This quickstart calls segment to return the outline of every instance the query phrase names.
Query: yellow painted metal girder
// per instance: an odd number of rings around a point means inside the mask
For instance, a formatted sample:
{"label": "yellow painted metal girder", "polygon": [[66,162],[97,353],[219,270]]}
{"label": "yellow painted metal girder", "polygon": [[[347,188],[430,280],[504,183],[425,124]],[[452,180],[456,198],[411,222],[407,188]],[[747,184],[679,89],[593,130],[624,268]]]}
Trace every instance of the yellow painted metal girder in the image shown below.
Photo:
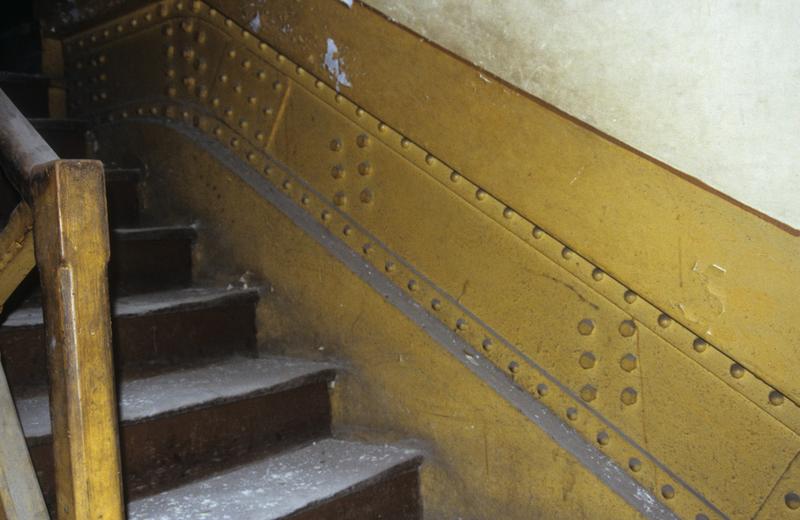
{"label": "yellow painted metal girder", "polygon": [[[652,234],[641,233],[634,248],[632,227],[613,227],[614,219],[634,216],[609,186],[577,197],[588,215],[596,211],[608,246],[569,230],[581,222],[556,192],[567,190],[556,173],[537,179],[536,190],[520,180],[524,146],[513,157],[504,153],[504,142],[464,148],[487,110],[506,115],[509,106],[518,108],[524,123],[552,131],[537,142],[557,136],[567,153],[541,155],[535,164],[552,172],[591,153],[587,178],[603,183],[630,182],[630,189],[646,199],[634,208],[649,213],[632,224],[660,225],[661,197],[633,181],[614,177],[636,171],[695,205],[672,204],[669,211],[691,215],[700,208],[728,243],[728,217],[738,216],[737,225],[764,232],[772,259],[786,254],[797,242],[785,241],[768,225],[730,206],[644,159],[495,84],[493,96],[465,111],[478,117],[463,129],[464,143],[453,149],[452,134],[441,134],[423,146],[408,137],[427,133],[429,119],[403,132],[386,121],[403,121],[388,98],[373,115],[205,3],[184,4],[166,1],[67,40],[67,68],[75,85],[89,86],[72,99],[75,110],[110,121],[146,118],[199,129],[258,171],[443,322],[619,464],[682,517],[727,515],[745,518],[754,515],[799,447],[800,411],[785,377],[791,370],[773,371],[768,365],[791,350],[779,345],[763,352],[767,365],[758,364],[739,341],[721,343],[688,314],[720,311],[717,291],[689,298],[678,315],[667,302],[675,295],[692,295],[696,280],[677,293],[650,269],[666,260],[665,246],[651,244]],[[716,261],[698,262],[691,269],[709,286],[743,288],[738,297],[725,292],[726,303],[742,304],[753,275]],[[773,333],[772,324],[793,315],[790,306],[765,318],[761,313],[789,294],[770,266],[759,276],[767,295],[757,300],[751,315],[761,320],[773,340],[793,329]],[[400,45],[420,52],[427,67],[442,60],[372,13],[357,10],[345,27],[378,21]],[[518,136],[498,120],[488,128],[518,144]],[[318,22],[292,10],[305,35]],[[315,326],[354,333],[316,314]],[[627,244],[633,246],[640,268],[628,272]],[[280,285],[295,286],[292,274],[270,272]],[[714,317],[714,327],[739,334],[738,326]],[[697,240],[682,224],[666,235]],[[465,65],[455,61],[440,70],[457,76]],[[381,377],[401,381],[406,370],[388,370]],[[320,11],[339,19],[334,7],[320,4]],[[451,106],[440,99],[443,117],[452,118]],[[489,161],[483,153],[494,148],[500,155]],[[291,53],[309,43],[295,40]],[[246,234],[235,241],[237,249],[248,239]],[[547,196],[539,208],[529,202]],[[346,38],[358,52],[370,53]],[[158,56],[139,54],[143,47]],[[417,357],[411,367],[426,363]]]}

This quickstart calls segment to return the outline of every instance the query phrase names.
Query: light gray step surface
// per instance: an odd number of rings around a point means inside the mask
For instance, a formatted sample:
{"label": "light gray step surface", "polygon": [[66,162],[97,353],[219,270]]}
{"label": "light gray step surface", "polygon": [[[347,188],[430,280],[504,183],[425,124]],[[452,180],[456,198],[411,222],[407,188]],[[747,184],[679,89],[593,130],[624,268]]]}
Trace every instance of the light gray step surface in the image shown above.
{"label": "light gray step surface", "polygon": [[401,447],[367,444],[331,439],[325,439],[293,451],[283,453],[210,476],[204,479],[151,496],[131,502],[128,508],[128,520],[168,519],[173,520],[221,519],[244,520],[273,520],[304,510],[366,487],[389,474],[418,466],[422,455],[418,450]]}
{"label": "light gray step surface", "polygon": [[[261,358],[235,356],[227,359],[213,361],[208,364],[122,382],[119,394],[119,413],[122,422],[135,422],[163,417],[185,411],[258,396],[298,387],[314,381],[331,381],[335,376],[336,366],[328,363],[273,356]],[[51,431],[48,396],[45,388],[34,394],[16,399],[17,408],[25,435],[29,442],[35,443],[49,436]]]}
{"label": "light gray step surface", "polygon": [[155,240],[178,239],[188,239],[192,240],[196,238],[196,229],[190,226],[176,225],[174,226],[131,227],[122,227],[111,229],[111,239],[134,240]]}
{"label": "light gray step surface", "polygon": [[[161,312],[206,308],[244,299],[251,299],[255,301],[258,297],[258,290],[254,288],[245,289],[235,288],[202,288],[193,287],[181,289],[118,297],[112,301],[112,313],[114,317],[120,317],[142,315]],[[40,326],[43,322],[41,306],[22,307],[9,314],[8,318],[2,323],[2,327],[23,327]]]}

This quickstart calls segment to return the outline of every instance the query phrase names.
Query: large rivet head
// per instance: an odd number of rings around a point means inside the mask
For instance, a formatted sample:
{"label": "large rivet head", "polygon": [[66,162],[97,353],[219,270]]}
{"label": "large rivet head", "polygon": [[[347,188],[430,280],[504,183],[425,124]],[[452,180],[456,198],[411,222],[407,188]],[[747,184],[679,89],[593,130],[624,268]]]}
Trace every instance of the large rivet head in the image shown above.
{"label": "large rivet head", "polygon": [[626,290],[624,294],[624,300],[628,303],[630,304],[635,302],[637,298],[637,294],[634,292],[630,290]]}
{"label": "large rivet head", "polygon": [[707,348],[708,345],[706,341],[700,338],[696,338],[693,343],[693,348],[696,352],[700,353],[704,352]]}
{"label": "large rivet head", "polygon": [[592,272],[592,277],[595,281],[599,281],[603,279],[605,275],[605,274],[601,269],[597,268],[595,268]]}
{"label": "large rivet head", "polygon": [[620,398],[623,404],[630,406],[636,403],[638,399],[638,392],[634,388],[628,387],[623,389],[621,393]]}
{"label": "large rivet head", "polygon": [[338,206],[344,206],[347,202],[347,197],[345,193],[340,191],[341,192],[337,192],[334,196],[334,203]]}
{"label": "large rivet head", "polygon": [[340,139],[336,138],[331,140],[329,144],[329,148],[333,151],[337,151],[341,150],[342,146],[342,143]]}
{"label": "large rivet head", "polygon": [[675,490],[673,486],[669,485],[666,485],[662,486],[661,491],[662,496],[666,499],[670,499],[674,498],[675,494]]}
{"label": "large rivet head", "polygon": [[737,379],[738,379],[742,378],[745,374],[745,370],[743,366],[742,366],[737,363],[733,363],[730,368],[730,372],[731,376]]}
{"label": "large rivet head", "polygon": [[786,505],[789,509],[796,510],[800,508],[800,495],[795,492],[790,492],[785,495],[784,500]]}
{"label": "large rivet head", "polygon": [[548,386],[543,383],[541,383],[537,385],[536,390],[538,395],[542,397],[546,396],[548,394],[549,390]]}
{"label": "large rivet head", "polygon": [[619,329],[619,333],[624,337],[629,337],[633,336],[636,332],[637,328],[635,322],[632,320],[625,320],[620,323]]}
{"label": "large rivet head", "polygon": [[659,315],[658,319],[658,323],[662,328],[666,328],[670,326],[672,322],[672,321],[671,317],[666,314],[663,313]]}
{"label": "large rivet head", "polygon": [[635,458],[630,458],[629,461],[628,465],[632,472],[637,472],[641,471],[642,467],[642,463],[639,459],[634,457]]}
{"label": "large rivet head", "polygon": [[343,178],[345,174],[345,170],[343,166],[341,165],[334,165],[331,170],[331,174],[334,179],[339,179]]}
{"label": "large rivet head", "polygon": [[372,164],[368,161],[362,161],[358,166],[358,171],[360,175],[365,176],[371,175],[373,171],[373,167]]}
{"label": "large rivet head", "polygon": [[569,407],[566,411],[566,415],[568,419],[572,421],[576,420],[578,416],[578,412],[577,408],[573,407]]}
{"label": "large rivet head", "polygon": [[357,137],[356,142],[358,147],[363,148],[367,147],[370,143],[371,142],[370,137],[368,134],[361,134]]}
{"label": "large rivet head", "polygon": [[769,401],[772,405],[777,406],[781,405],[784,401],[784,397],[782,393],[776,390],[772,390],[769,394]]}
{"label": "large rivet head", "polygon": [[518,373],[520,368],[520,367],[519,363],[515,361],[511,361],[508,366],[509,371],[513,373]]}
{"label": "large rivet head", "polygon": [[596,439],[598,443],[599,444],[604,446],[609,444],[610,440],[610,438],[607,432],[603,431],[602,431],[597,434],[597,435]]}
{"label": "large rivet head", "polygon": [[595,328],[595,325],[592,319],[582,319],[578,324],[578,330],[580,334],[586,336],[592,334]]}
{"label": "large rivet head", "polygon": [[369,188],[365,188],[365,189],[361,191],[359,198],[362,203],[367,204],[372,203],[374,199],[374,193]]}
{"label": "large rivet head", "polygon": [[596,358],[594,354],[590,352],[585,352],[580,355],[579,361],[579,365],[585,369],[589,369],[593,368],[596,364]]}
{"label": "large rivet head", "polygon": [[484,350],[488,352],[488,351],[492,350],[493,346],[493,341],[489,338],[485,338],[482,342],[482,346]]}
{"label": "large rivet head", "polygon": [[638,360],[636,356],[632,353],[628,353],[620,359],[620,367],[627,372],[631,372],[637,368],[638,364]]}
{"label": "large rivet head", "polygon": [[461,318],[456,321],[456,326],[457,330],[462,331],[463,331],[467,330],[468,326],[468,324],[466,320],[462,318]]}
{"label": "large rivet head", "polygon": [[568,247],[564,247],[562,250],[561,255],[564,259],[568,259],[572,258],[573,254],[574,254],[572,250]]}
{"label": "large rivet head", "polygon": [[597,389],[593,386],[588,384],[581,388],[580,392],[580,396],[585,402],[590,402],[596,399],[597,395]]}

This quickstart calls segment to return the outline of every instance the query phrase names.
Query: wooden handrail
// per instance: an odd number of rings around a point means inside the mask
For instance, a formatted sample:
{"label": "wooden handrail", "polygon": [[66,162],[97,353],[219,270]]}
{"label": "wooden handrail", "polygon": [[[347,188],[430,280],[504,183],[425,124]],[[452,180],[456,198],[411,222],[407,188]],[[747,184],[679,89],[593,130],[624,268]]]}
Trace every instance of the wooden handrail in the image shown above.
{"label": "wooden handrail", "polygon": [[[40,274],[50,382],[50,408],[54,453],[57,515],[59,519],[96,519],[115,520],[124,518],[115,392],[113,374],[107,268],[109,256],[109,239],[103,163],[92,160],[61,160],[0,88],[0,165],[23,198],[0,237],[0,298],[4,300],[32,267],[34,258]],[[32,228],[35,255],[30,255],[30,233]]]}

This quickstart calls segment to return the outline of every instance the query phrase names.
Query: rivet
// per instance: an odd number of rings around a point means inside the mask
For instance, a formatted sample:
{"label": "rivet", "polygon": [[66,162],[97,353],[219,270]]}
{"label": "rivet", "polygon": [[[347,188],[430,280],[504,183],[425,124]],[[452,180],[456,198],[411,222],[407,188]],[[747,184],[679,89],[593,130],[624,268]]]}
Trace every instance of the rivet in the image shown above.
{"label": "rivet", "polygon": [[174,46],[170,45],[166,47],[166,56],[172,58],[170,57],[174,56],[175,48]]}
{"label": "rivet", "polygon": [[345,173],[344,167],[340,164],[336,165],[331,168],[331,176],[335,179],[340,179],[344,177]]}
{"label": "rivet", "polygon": [[442,308],[442,304],[440,300],[434,298],[431,302],[431,306],[433,310],[438,311]]}
{"label": "rivet", "polygon": [[514,216],[514,212],[512,208],[506,207],[505,209],[504,207],[503,214],[504,218],[509,219],[510,219]]}
{"label": "rivet", "polygon": [[396,264],[392,261],[388,261],[387,260],[384,267],[386,272],[394,272],[396,269]]}
{"label": "rivet", "polygon": [[102,93],[101,91],[99,95],[101,100],[105,100],[107,97],[107,93],[103,91]]}
{"label": "rivet", "polygon": [[540,228],[536,226],[534,226],[532,230],[532,236],[536,239],[541,239],[544,234],[543,230]]}
{"label": "rivet", "polygon": [[251,34],[246,30],[242,30],[242,35],[243,39],[249,39],[251,36]]}
{"label": "rivet", "polygon": [[629,353],[625,355],[620,359],[620,367],[627,372],[631,372],[637,368],[638,364],[638,359],[633,353]]}
{"label": "rivet", "polygon": [[627,303],[631,304],[636,301],[637,297],[636,293],[630,290],[626,290],[624,294],[624,299]]}
{"label": "rivet", "polygon": [[189,88],[193,87],[196,83],[196,79],[193,77],[185,77],[183,80],[184,85]]}
{"label": "rivet", "polygon": [[229,79],[228,75],[224,74],[223,74],[219,76],[219,80],[223,83],[227,83],[228,79]]}
{"label": "rivet", "polygon": [[181,22],[181,27],[184,31],[185,32],[192,32],[194,28],[193,24],[191,20],[185,20]]}
{"label": "rivet", "polygon": [[427,154],[425,158],[425,162],[429,165],[433,165],[436,163],[436,159],[433,155],[429,154]]}
{"label": "rivet", "polygon": [[249,126],[248,122],[246,120],[242,119],[239,123],[240,128],[245,129]]}
{"label": "rivet", "polygon": [[569,407],[566,411],[566,415],[568,419],[572,421],[576,420],[578,416],[578,412],[577,408],[573,407]]}
{"label": "rivet", "polygon": [[304,194],[300,199],[302,204],[304,205],[308,205],[310,202],[310,198],[308,195]]}
{"label": "rivet", "polygon": [[247,155],[248,160],[249,160],[252,162],[254,162],[257,156],[256,155],[254,152],[249,152]]}
{"label": "rivet", "polygon": [[343,228],[343,233],[345,236],[349,236],[352,235],[353,231],[352,227],[349,225],[345,225]]}
{"label": "rivet", "polygon": [[282,83],[279,81],[275,81],[273,84],[273,89],[276,91],[280,91],[283,87]]}
{"label": "rivet", "polygon": [[255,105],[257,102],[257,98],[253,96],[249,96],[251,97],[248,97],[248,103],[252,105]]}
{"label": "rivet", "polygon": [[596,399],[597,395],[597,389],[593,386],[588,384],[581,388],[580,392],[580,396],[585,402],[590,402]]}
{"label": "rivet", "polygon": [[486,198],[487,194],[483,189],[477,189],[475,193],[475,196],[477,200],[483,200]]}
{"label": "rivet", "polygon": [[740,365],[736,363],[733,363],[730,368],[730,372],[731,376],[737,379],[738,379],[742,378],[745,374],[745,368]]}
{"label": "rivet", "polygon": [[634,472],[638,472],[642,469],[642,465],[641,461],[637,458],[633,457],[635,458],[630,458],[628,464],[629,468]]}
{"label": "rivet", "polygon": [[590,335],[594,331],[595,325],[592,319],[582,319],[578,324],[577,328],[580,334],[585,336]]}
{"label": "rivet", "polygon": [[152,21],[153,15],[151,13],[147,13],[145,16],[145,20],[149,22],[150,21]]}
{"label": "rivet", "polygon": [[199,86],[197,91],[197,95],[202,98],[206,98],[208,95],[209,91],[207,87],[202,85],[200,86]]}
{"label": "rivet", "polygon": [[237,83],[234,87],[234,91],[238,94],[242,93],[243,89],[241,83]]}
{"label": "rivet", "polygon": [[165,17],[169,14],[169,11],[167,6],[166,5],[162,5],[159,11],[160,16]]}
{"label": "rivet", "polygon": [[226,117],[231,118],[233,117],[234,113],[233,109],[230,107],[226,109],[224,113],[225,113]]}
{"label": "rivet", "polygon": [[515,361],[511,361],[508,366],[509,371],[513,373],[517,373],[519,371],[520,367],[519,363]]}
{"label": "rivet", "polygon": [[360,175],[364,176],[368,176],[369,175],[373,172],[373,168],[370,162],[368,161],[364,161],[359,164],[357,168]]}
{"label": "rivet", "polygon": [[621,393],[620,398],[623,404],[630,406],[636,403],[638,399],[638,393],[635,389],[631,387],[626,387],[628,388],[623,389]]}
{"label": "rivet", "polygon": [[372,202],[374,198],[374,194],[373,193],[370,189],[366,188],[360,193],[360,198],[361,202],[367,204]]}
{"label": "rivet", "polygon": [[344,101],[344,97],[340,94],[336,94],[334,100],[339,104],[340,104]]}
{"label": "rivet", "polygon": [[491,339],[489,338],[485,338],[482,342],[482,346],[485,351],[490,351],[493,347],[493,343]]}
{"label": "rivet", "polygon": [[625,320],[620,323],[619,328],[619,333],[624,337],[629,337],[633,336],[636,332],[637,328],[635,322],[632,320]]}
{"label": "rivet", "polygon": [[601,269],[597,268],[595,268],[592,272],[592,277],[595,281],[599,281],[603,279],[605,275],[605,274]]}
{"label": "rivet", "polygon": [[172,26],[169,25],[164,27],[163,31],[162,31],[165,36],[172,36],[174,32],[174,30]]}
{"label": "rivet", "polygon": [[202,44],[206,42],[207,38],[207,34],[203,31],[199,31],[196,36],[196,39],[197,43]]}
{"label": "rivet", "polygon": [[325,221],[327,221],[331,219],[331,215],[330,211],[326,210],[323,210],[321,213],[321,218]]}
{"label": "rivet", "polygon": [[109,29],[105,29],[103,32],[103,34],[107,39],[110,35],[110,31]]}
{"label": "rivet", "polygon": [[596,358],[594,354],[590,352],[585,352],[580,355],[579,361],[579,365],[585,369],[589,369],[593,368],[596,364]]}
{"label": "rivet", "polygon": [[214,17],[218,14],[218,11],[214,8],[210,8],[209,11],[209,16]]}
{"label": "rivet", "polygon": [[341,192],[337,192],[334,196],[334,203],[338,206],[344,206],[347,202],[347,197],[345,193],[340,191]]}
{"label": "rivet", "polygon": [[286,60],[285,56],[279,53],[276,56],[277,61],[280,63],[286,62],[284,61]]}
{"label": "rivet", "polygon": [[324,83],[320,80],[316,80],[315,83],[315,87],[318,89],[322,89],[324,85]]}
{"label": "rivet", "polygon": [[708,345],[706,341],[701,338],[696,338],[693,342],[693,347],[696,352],[701,353],[705,351],[706,350]]}
{"label": "rivet", "polygon": [[400,145],[404,148],[408,148],[410,145],[410,141],[406,138],[401,138],[400,143]]}
{"label": "rivet", "polygon": [[610,438],[607,432],[603,431],[602,431],[597,434],[597,435],[596,439],[598,443],[599,444],[604,446],[609,444]]}
{"label": "rivet", "polygon": [[117,32],[119,32],[119,33],[123,32],[124,28],[121,24],[118,24],[116,27]]}
{"label": "rivet", "polygon": [[189,61],[194,58],[195,54],[195,53],[194,49],[190,48],[185,48],[182,53],[182,55],[185,60]]}
{"label": "rivet", "polygon": [[780,392],[776,390],[772,390],[769,394],[769,401],[772,405],[777,406],[783,404],[784,400],[784,395]]}
{"label": "rivet", "polygon": [[150,110],[151,114],[156,115],[159,113],[159,108],[156,106],[152,106]]}
{"label": "rivet", "polygon": [[670,326],[672,322],[672,319],[666,314],[663,313],[659,315],[658,319],[658,323],[662,328],[666,328]]}
{"label": "rivet", "polygon": [[130,22],[131,27],[134,28],[138,26],[138,20],[134,18]]}
{"label": "rivet", "polygon": [[564,247],[562,250],[561,255],[564,259],[568,259],[572,257],[573,255],[573,251],[567,247]]}
{"label": "rivet", "polygon": [[220,104],[220,100],[218,97],[214,97],[211,102],[214,107],[218,107]]}
{"label": "rivet", "polygon": [[261,70],[259,71],[258,71],[256,75],[259,80],[263,80],[266,79],[267,75],[265,71]]}
{"label": "rivet", "polygon": [[465,319],[461,318],[456,321],[456,326],[457,330],[462,331],[466,330],[468,327],[467,321]]}
{"label": "rivet", "polygon": [[269,177],[271,174],[273,170],[273,169],[271,165],[267,165],[266,167],[265,165],[264,172],[265,176]]}
{"label": "rivet", "polygon": [[410,291],[417,291],[419,287],[419,286],[417,281],[412,279],[408,281],[407,286]]}
{"label": "rivet", "polygon": [[273,109],[270,107],[266,107],[262,109],[262,114],[266,117],[268,117],[272,116],[273,113]]}
{"label": "rivet", "polygon": [[262,141],[265,139],[265,135],[263,131],[260,131],[256,132],[255,136],[258,141]]}
{"label": "rivet", "polygon": [[170,97],[175,97],[177,93],[177,91],[175,87],[168,87],[167,90],[167,95]]}
{"label": "rivet", "polygon": [[301,66],[297,66],[296,69],[296,74],[300,76],[302,76],[303,75],[305,71],[304,70]]}
{"label": "rivet", "polygon": [[789,509],[796,510],[800,507],[800,495],[795,492],[790,492],[785,495],[784,500],[786,505]]}
{"label": "rivet", "polygon": [[232,59],[236,57],[236,50],[232,49],[228,51],[228,57]]}
{"label": "rivet", "polygon": [[192,9],[194,12],[198,12],[201,10],[202,6],[202,2],[199,0],[194,0],[192,3]]}
{"label": "rivet", "polygon": [[175,6],[178,11],[182,10],[183,8],[184,7],[182,2],[178,2]]}
{"label": "rivet", "polygon": [[365,112],[362,107],[357,107],[359,108],[356,108],[355,112],[358,117],[362,117],[365,113]]}
{"label": "rivet", "polygon": [[370,139],[369,135],[365,134],[361,134],[357,137],[356,142],[359,147],[363,148],[367,147],[370,143]]}
{"label": "rivet", "polygon": [[450,178],[451,182],[455,183],[460,181],[461,179],[461,175],[457,172],[453,171],[452,173],[451,171]]}
{"label": "rivet", "polygon": [[379,122],[377,126],[379,132],[385,132],[387,129],[388,128],[386,124],[382,122]]}
{"label": "rivet", "polygon": [[190,118],[191,114],[187,111],[183,111],[181,115],[182,115],[183,118],[187,120]]}
{"label": "rivet", "polygon": [[538,395],[543,396],[548,395],[546,394],[550,391],[547,385],[543,383],[542,383],[536,386],[536,388]]}
{"label": "rivet", "polygon": [[670,499],[674,498],[675,494],[675,489],[670,485],[666,485],[662,486],[661,491],[662,496],[666,499]]}
{"label": "rivet", "polygon": [[342,146],[342,143],[340,139],[332,139],[329,144],[330,149],[333,151],[337,151],[341,150]]}
{"label": "rivet", "polygon": [[235,148],[239,146],[239,139],[235,137],[233,137],[230,141],[231,146]]}
{"label": "rivet", "polygon": [[365,243],[362,248],[363,253],[367,255],[371,254],[374,249],[373,245],[370,243]]}
{"label": "rivet", "polygon": [[287,179],[282,183],[282,187],[286,190],[288,191],[292,188],[292,184],[291,180]]}
{"label": "rivet", "polygon": [[260,42],[259,45],[259,49],[263,51],[264,51],[268,50],[268,46],[266,43],[262,42]]}

